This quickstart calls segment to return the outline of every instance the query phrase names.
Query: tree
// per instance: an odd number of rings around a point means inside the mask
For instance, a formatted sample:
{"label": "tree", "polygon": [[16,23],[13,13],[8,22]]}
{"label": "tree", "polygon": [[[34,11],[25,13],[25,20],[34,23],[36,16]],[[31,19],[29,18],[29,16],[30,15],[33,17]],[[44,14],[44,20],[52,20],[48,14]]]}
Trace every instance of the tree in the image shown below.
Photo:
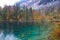
{"label": "tree", "polygon": [[29,14],[28,18],[30,16],[33,20],[33,11],[31,7],[30,6],[29,11],[28,16]]}
{"label": "tree", "polygon": [[2,13],[3,20],[5,20],[6,19],[6,15],[8,11],[8,7],[6,6],[5,6],[2,11],[1,13]]}
{"label": "tree", "polygon": [[27,21],[28,19],[28,13],[29,15],[28,11],[29,11],[27,7],[28,6],[24,6],[23,8],[23,12],[26,19]]}
{"label": "tree", "polygon": [[17,18],[18,14],[19,16],[21,12],[20,11],[20,3],[18,1],[14,6],[14,11],[13,16]]}
{"label": "tree", "polygon": [[0,20],[2,20],[2,8],[0,6]]}

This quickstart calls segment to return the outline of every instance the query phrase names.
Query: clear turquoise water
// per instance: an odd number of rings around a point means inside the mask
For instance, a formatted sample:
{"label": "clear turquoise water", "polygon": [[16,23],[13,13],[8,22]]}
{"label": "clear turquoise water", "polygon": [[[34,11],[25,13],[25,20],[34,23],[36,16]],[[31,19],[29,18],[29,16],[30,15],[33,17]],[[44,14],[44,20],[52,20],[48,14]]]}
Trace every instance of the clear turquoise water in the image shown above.
{"label": "clear turquoise water", "polygon": [[[44,25],[46,24],[40,24],[42,23],[35,24],[32,22],[28,22],[24,23],[16,21],[17,22],[9,22],[3,21],[5,22],[1,22],[0,25],[0,29],[3,31],[4,37],[3,39],[5,40],[6,37],[10,40],[9,38],[11,37],[12,40],[44,40],[48,40],[49,35],[53,28],[52,24],[48,24]],[[7,35],[12,35],[14,36],[7,37]],[[13,38],[14,38],[15,39],[13,39]],[[17,38],[18,39],[16,39],[16,38]]]}

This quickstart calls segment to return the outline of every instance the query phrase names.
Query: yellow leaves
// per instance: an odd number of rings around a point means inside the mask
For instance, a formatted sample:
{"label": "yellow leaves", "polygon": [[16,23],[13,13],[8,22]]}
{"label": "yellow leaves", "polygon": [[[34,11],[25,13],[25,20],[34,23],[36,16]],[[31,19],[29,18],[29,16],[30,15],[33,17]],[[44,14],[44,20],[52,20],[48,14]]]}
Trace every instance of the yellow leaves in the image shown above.
{"label": "yellow leaves", "polygon": [[56,40],[60,39],[60,28],[59,27],[55,27],[52,33],[51,34],[51,38],[52,40]]}
{"label": "yellow leaves", "polygon": [[53,19],[53,16],[48,16],[46,17],[48,20]]}
{"label": "yellow leaves", "polygon": [[51,39],[54,40],[60,40],[60,21],[55,19],[54,23],[55,25],[55,27],[52,33],[51,34]]}
{"label": "yellow leaves", "polygon": [[60,21],[55,21],[54,24],[56,24],[58,27],[58,23],[60,26]]}
{"label": "yellow leaves", "polygon": [[39,18],[38,17],[38,14],[34,14],[33,17],[35,19]]}
{"label": "yellow leaves", "polygon": [[57,15],[60,17],[60,14]]}

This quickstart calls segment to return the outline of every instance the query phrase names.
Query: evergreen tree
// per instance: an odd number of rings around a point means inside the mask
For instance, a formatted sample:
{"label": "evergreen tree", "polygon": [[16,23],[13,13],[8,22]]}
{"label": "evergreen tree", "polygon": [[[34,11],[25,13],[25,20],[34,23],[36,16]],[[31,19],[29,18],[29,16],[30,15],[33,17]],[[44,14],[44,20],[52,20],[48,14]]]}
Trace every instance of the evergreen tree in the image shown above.
{"label": "evergreen tree", "polygon": [[6,14],[8,10],[7,6],[5,6],[2,11],[1,13],[2,13],[3,20],[7,19],[6,18]]}
{"label": "evergreen tree", "polygon": [[14,15],[17,19],[17,17],[20,13],[20,5],[18,1],[14,6],[14,12],[13,17]]}
{"label": "evergreen tree", "polygon": [[30,7],[29,11],[29,15],[28,18],[30,16],[33,20],[33,11],[31,7]]}

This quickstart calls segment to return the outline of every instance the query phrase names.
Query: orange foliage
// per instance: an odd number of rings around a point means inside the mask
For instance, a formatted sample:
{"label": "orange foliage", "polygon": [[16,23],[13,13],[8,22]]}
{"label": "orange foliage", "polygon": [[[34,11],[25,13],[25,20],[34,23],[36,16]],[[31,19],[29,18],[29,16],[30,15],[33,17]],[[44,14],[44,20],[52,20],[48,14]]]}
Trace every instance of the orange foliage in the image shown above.
{"label": "orange foliage", "polygon": [[60,40],[60,28],[58,27],[56,27],[52,33],[51,35],[51,39],[54,40]]}
{"label": "orange foliage", "polygon": [[55,28],[54,31],[54,36],[55,34],[58,38],[60,35],[60,28]]}
{"label": "orange foliage", "polygon": [[40,15],[40,20],[46,19],[44,18],[46,17],[42,15],[41,17]]}
{"label": "orange foliage", "polygon": [[34,20],[37,20],[39,15],[38,16],[38,11],[34,10],[33,13]]}
{"label": "orange foliage", "polygon": [[46,18],[44,17],[46,17],[44,12],[43,11],[42,15],[39,15],[38,11],[34,10],[33,13],[34,20],[38,20],[38,19],[42,20]]}

